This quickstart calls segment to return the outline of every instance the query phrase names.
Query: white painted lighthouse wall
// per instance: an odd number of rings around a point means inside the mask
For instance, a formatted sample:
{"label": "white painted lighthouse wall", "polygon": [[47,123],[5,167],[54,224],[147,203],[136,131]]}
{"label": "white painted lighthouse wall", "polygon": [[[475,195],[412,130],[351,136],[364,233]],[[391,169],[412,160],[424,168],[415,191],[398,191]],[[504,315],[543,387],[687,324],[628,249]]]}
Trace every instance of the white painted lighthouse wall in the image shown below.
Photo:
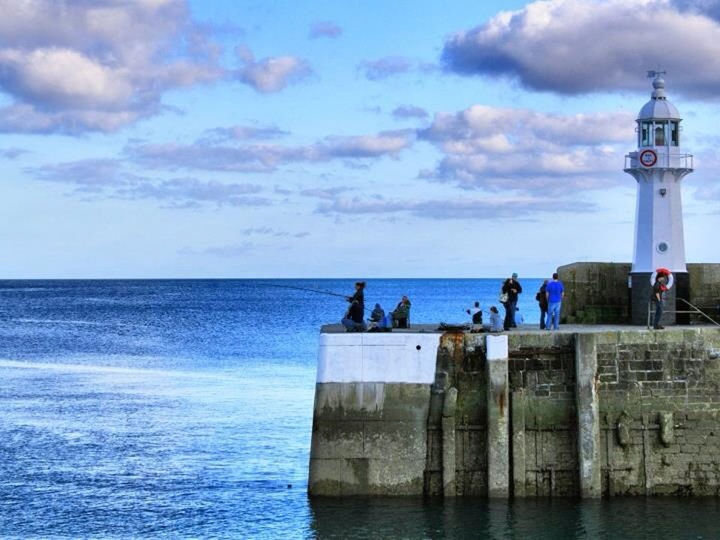
{"label": "white painted lighthouse wall", "polygon": [[[684,170],[678,174],[671,169],[655,169],[638,170],[634,175],[638,182],[637,193],[636,224],[632,272],[652,272],[659,267],[665,267],[674,272],[686,272],[682,210],[681,187],[680,180],[688,173]],[[658,245],[664,241],[669,248],[663,253],[658,250]],[[660,189],[665,189],[665,196],[660,194]]]}
{"label": "white painted lighthouse wall", "polygon": [[337,382],[341,383],[360,382],[402,383],[430,384],[434,383],[438,348],[441,334],[405,333],[325,333],[321,334],[317,368],[317,383]]}

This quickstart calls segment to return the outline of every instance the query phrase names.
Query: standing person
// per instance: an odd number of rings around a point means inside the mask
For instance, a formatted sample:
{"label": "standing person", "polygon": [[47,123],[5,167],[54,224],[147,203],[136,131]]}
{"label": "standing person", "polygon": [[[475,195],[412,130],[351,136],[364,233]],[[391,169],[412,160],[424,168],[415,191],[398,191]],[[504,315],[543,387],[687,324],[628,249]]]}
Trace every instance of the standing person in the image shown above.
{"label": "standing person", "polygon": [[666,275],[658,273],[653,288],[651,300],[656,304],[653,324],[653,328],[657,330],[665,329],[660,323],[662,317],[664,305],[664,294],[667,289],[666,283],[668,279]]}
{"label": "standing person", "polygon": [[482,311],[480,307],[480,303],[476,300],[473,307],[466,310],[466,313],[471,314],[472,325],[482,325],[483,321],[482,320]]}
{"label": "standing person", "polygon": [[518,294],[522,293],[522,288],[520,284],[517,280],[518,274],[514,272],[511,277],[504,282],[502,288],[502,294],[507,296],[506,300],[503,304],[505,311],[504,329],[508,330],[516,327],[515,316],[518,298]]}
{"label": "standing person", "polygon": [[540,328],[541,330],[546,328],[546,318],[548,310],[548,302],[546,294],[546,288],[549,280],[545,279],[539,290],[536,295],[536,299],[538,303],[540,310]]}
{"label": "standing person", "polygon": [[359,307],[356,308],[356,312],[359,308],[361,323],[364,319],[364,289],[367,283],[363,281],[359,281],[355,283],[355,290],[354,295],[346,297],[347,301],[351,304],[350,308],[354,302],[357,302]]}
{"label": "standing person", "polygon": [[562,300],[564,296],[564,287],[562,283],[558,278],[558,273],[553,273],[552,280],[546,286],[547,310],[547,314],[546,329],[550,330],[553,329],[557,330],[559,326],[559,322],[561,309]]}

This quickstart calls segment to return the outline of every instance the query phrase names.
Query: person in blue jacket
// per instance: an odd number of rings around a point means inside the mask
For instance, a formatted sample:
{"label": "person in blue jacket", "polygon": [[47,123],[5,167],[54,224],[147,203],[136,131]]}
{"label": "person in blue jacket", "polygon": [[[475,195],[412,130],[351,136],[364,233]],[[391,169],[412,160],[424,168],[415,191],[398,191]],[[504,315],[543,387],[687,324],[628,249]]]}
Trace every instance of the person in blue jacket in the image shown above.
{"label": "person in blue jacket", "polygon": [[563,284],[559,279],[558,273],[553,273],[553,279],[546,285],[546,294],[548,306],[546,325],[546,330],[557,330],[559,326],[560,315],[562,302],[564,295],[564,288]]}

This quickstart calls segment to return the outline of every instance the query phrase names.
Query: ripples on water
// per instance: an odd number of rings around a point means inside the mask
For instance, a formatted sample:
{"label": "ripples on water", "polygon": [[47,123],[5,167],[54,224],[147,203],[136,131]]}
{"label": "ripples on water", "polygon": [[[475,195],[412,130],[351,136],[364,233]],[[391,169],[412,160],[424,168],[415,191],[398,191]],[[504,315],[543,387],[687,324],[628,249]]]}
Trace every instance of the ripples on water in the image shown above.
{"label": "ripples on water", "polygon": [[[538,500],[506,504],[481,500],[439,501],[375,499],[325,500],[307,501],[306,489],[318,325],[335,319],[345,306],[335,298],[262,286],[252,281],[73,281],[65,282],[0,282],[0,537],[214,537],[433,538],[442,537],[539,538],[718,538],[718,503],[714,500],[639,499],[592,502]],[[414,321],[463,321],[462,309],[472,300],[494,303],[499,281],[378,280],[369,283],[368,302],[380,301],[387,307],[405,292],[414,300]],[[340,291],[350,290],[352,281],[284,282]],[[538,282],[529,282],[528,292],[533,294]]]}

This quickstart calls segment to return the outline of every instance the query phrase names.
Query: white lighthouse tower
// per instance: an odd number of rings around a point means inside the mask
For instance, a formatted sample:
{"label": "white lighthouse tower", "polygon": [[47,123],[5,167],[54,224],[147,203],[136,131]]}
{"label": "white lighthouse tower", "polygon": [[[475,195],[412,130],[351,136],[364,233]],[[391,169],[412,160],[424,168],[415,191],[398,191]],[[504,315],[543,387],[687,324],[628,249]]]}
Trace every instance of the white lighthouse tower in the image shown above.
{"label": "white lighthouse tower", "polygon": [[[641,109],[637,119],[638,149],[626,155],[624,171],[632,175],[637,182],[637,200],[635,224],[634,251],[630,279],[632,290],[631,300],[632,320],[634,324],[646,324],[653,275],[657,268],[668,268],[674,275],[674,286],[666,296],[666,310],[674,310],[676,298],[687,298],[688,278],[685,255],[681,192],[681,180],[693,170],[693,156],[681,151],[681,118],[675,106],[666,99],[664,72],[649,71],[648,76],[654,78],[651,99]],[[663,323],[675,323],[675,313],[665,313]]]}

